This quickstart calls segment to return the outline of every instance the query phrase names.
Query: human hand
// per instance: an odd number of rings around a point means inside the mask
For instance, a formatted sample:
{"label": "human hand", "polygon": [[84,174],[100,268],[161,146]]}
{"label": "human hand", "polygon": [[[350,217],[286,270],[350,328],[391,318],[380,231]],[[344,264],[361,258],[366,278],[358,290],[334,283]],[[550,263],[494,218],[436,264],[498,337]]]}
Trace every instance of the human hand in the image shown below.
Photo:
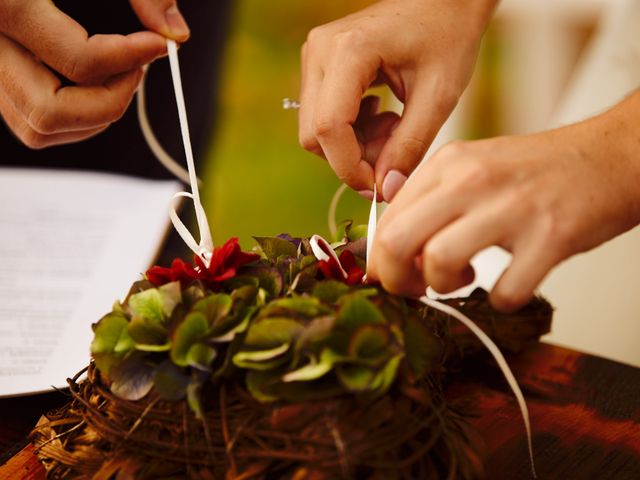
{"label": "human hand", "polygon": [[[11,130],[24,144],[32,148],[42,148],[53,145],[81,141],[102,131],[124,114],[142,77],[141,67],[166,53],[165,35],[183,42],[190,35],[187,27],[175,6],[175,0],[131,0],[131,4],[144,25],[152,31],[137,32],[129,35],[88,35],[84,28],[57,8],[50,0],[0,0],[0,113]],[[59,78],[51,70],[73,82],[71,86],[63,86]]]}
{"label": "human hand", "polygon": [[422,166],[400,192],[382,216],[373,245],[368,267],[368,278],[379,279],[384,287],[394,293],[412,296],[423,295],[428,284],[443,294],[473,282],[474,274],[469,259],[487,246],[498,245],[513,253],[512,261],[491,292],[490,301],[499,310],[512,311],[528,302],[536,288],[551,268],[571,255],[588,250],[640,223],[640,161],[635,126],[640,118],[640,92],[635,97],[635,113],[631,116],[629,102],[603,115],[579,124],[534,135],[507,137],[471,142],[455,142],[444,147]]}
{"label": "human hand", "polygon": [[[421,160],[436,134],[452,110],[468,82],[477,53],[479,42],[496,0],[473,0],[454,2],[443,0],[382,0],[365,9],[311,31],[301,53],[302,80],[300,96],[299,139],[304,148],[326,158],[340,179],[366,197],[371,197],[374,179],[385,200],[390,201],[409,175]],[[374,97],[361,98],[368,86],[386,83],[404,106],[403,117],[391,112],[378,113],[378,99]]]}

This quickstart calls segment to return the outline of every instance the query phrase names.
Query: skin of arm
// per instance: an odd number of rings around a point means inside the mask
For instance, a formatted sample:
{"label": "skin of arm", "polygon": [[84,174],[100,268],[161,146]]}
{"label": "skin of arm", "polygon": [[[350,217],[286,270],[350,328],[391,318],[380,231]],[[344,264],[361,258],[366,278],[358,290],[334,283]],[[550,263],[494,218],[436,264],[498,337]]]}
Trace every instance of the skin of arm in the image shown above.
{"label": "skin of arm", "polygon": [[423,295],[427,285],[444,294],[471,282],[475,276],[469,260],[479,251],[491,245],[500,246],[513,253],[512,261],[491,292],[490,299],[495,308],[512,312],[528,302],[536,288],[552,268],[572,255],[589,250],[640,224],[640,101],[639,89],[608,111],[582,122],[532,135],[510,136],[467,142],[456,142],[446,145],[416,171],[382,216],[373,245],[367,274],[393,293],[412,296]]}
{"label": "skin of arm", "polygon": [[[180,41],[188,40],[189,30],[177,7],[175,0],[131,0],[132,7],[147,30],[127,35],[88,35],[84,28],[57,8],[51,0],[0,0],[0,114],[15,136],[26,145],[36,149],[54,145],[80,141],[99,133],[121,117],[127,108],[142,77],[141,67],[166,54],[165,36]],[[71,81],[72,85],[65,87],[52,70]]]}
{"label": "skin of arm", "polygon": [[[390,201],[423,157],[436,134],[453,109],[470,78],[481,38],[498,0],[382,0],[363,10],[312,30],[302,48],[301,57],[302,76],[299,118],[299,141],[304,148],[326,158],[340,179],[366,197],[371,197],[374,179],[385,200]],[[369,86],[386,83],[405,107],[402,116],[389,112],[378,112],[378,98],[372,97],[362,98]]]}

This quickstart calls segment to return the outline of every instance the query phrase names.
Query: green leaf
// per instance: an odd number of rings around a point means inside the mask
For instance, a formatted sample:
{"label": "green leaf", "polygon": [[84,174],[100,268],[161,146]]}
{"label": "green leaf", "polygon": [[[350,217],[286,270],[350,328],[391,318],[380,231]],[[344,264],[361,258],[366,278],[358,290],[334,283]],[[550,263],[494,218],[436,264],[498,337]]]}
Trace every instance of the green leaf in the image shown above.
{"label": "green leaf", "polygon": [[140,316],[157,323],[163,324],[170,316],[177,304],[181,302],[180,282],[171,282],[159,288],[149,289],[130,296],[128,301],[129,309],[133,316]]}
{"label": "green leaf", "polygon": [[184,370],[175,365],[168,360],[166,360],[159,365],[155,370],[153,376],[153,384],[160,397],[166,400],[173,401],[178,401],[184,398],[186,394],[187,388],[190,383],[190,377],[186,374]]}
{"label": "green leaf", "polygon": [[277,269],[273,268],[268,270],[262,269],[253,273],[257,275],[259,282],[259,287],[267,292],[271,298],[277,297],[282,290],[284,283],[282,275]]}
{"label": "green leaf", "polygon": [[184,367],[190,365],[187,356],[189,351],[192,346],[204,339],[209,331],[208,323],[204,314],[200,312],[193,312],[186,316],[182,323],[176,329],[173,335],[173,339],[171,349],[171,358],[175,364]]}
{"label": "green leaf", "polygon": [[190,348],[187,354],[186,359],[189,365],[202,370],[208,370],[210,367],[217,354],[216,350],[210,346],[201,343],[197,343]]}
{"label": "green leaf", "polygon": [[282,382],[307,381],[315,380],[322,377],[332,369],[335,363],[341,361],[345,358],[337,354],[328,349],[324,349],[321,355],[319,361],[313,362],[286,374],[282,378]]}
{"label": "green leaf", "polygon": [[313,287],[312,295],[321,301],[328,304],[335,304],[341,296],[345,294],[350,290],[349,286],[342,282],[334,280],[320,281]]}
{"label": "green leaf", "polygon": [[187,394],[187,401],[189,406],[191,410],[195,415],[197,419],[202,420],[204,419],[202,402],[201,393],[201,384],[195,381],[191,381],[186,390]]}
{"label": "green leaf", "polygon": [[261,371],[251,370],[247,372],[245,380],[246,385],[249,392],[256,400],[262,403],[269,403],[278,400],[277,396],[270,392],[268,387],[278,380],[280,375],[279,373],[271,371]]}
{"label": "green leaf", "polygon": [[422,322],[419,318],[410,315],[405,318],[404,332],[404,340],[406,348],[406,354],[409,367],[417,379],[423,378],[426,375],[437,365],[442,355],[443,346],[441,342]]}
{"label": "green leaf", "polygon": [[247,304],[254,304],[258,291],[258,285],[257,281],[255,284],[247,285],[242,286],[237,288],[232,291],[231,296],[234,304],[240,303]]}
{"label": "green leaf", "polygon": [[171,345],[168,341],[167,343],[159,345],[147,344],[136,344],[135,347],[137,350],[147,352],[165,352],[171,350]]}
{"label": "green leaf", "polygon": [[291,344],[295,338],[297,338],[303,330],[303,325],[293,319],[282,317],[275,317],[271,318],[265,318],[255,322],[250,326],[245,339],[245,345],[254,349],[260,349],[265,350],[281,346],[283,344]]}
{"label": "green leaf", "polygon": [[192,311],[199,312],[204,315],[208,323],[208,325],[212,327],[224,319],[230,312],[233,303],[231,295],[219,293],[217,294],[212,294],[203,298],[193,306]]}
{"label": "green leaf", "polygon": [[376,324],[374,325],[362,325],[355,331],[350,340],[348,350],[349,357],[365,361],[374,365],[384,361],[389,355],[391,338],[387,329],[384,325]]}
{"label": "green leaf", "polygon": [[344,242],[347,238],[347,233],[353,223],[353,220],[346,220],[341,222],[337,225],[336,232],[332,239],[333,242]]}
{"label": "green leaf", "polygon": [[217,343],[224,343],[231,342],[235,337],[238,334],[246,331],[250,323],[252,317],[257,307],[248,307],[238,312],[233,316],[228,317],[210,332],[210,340]]}
{"label": "green leaf", "polygon": [[368,366],[353,364],[342,364],[337,367],[336,371],[338,378],[346,389],[352,392],[362,392],[368,390],[375,376],[374,371]]}
{"label": "green leaf", "polygon": [[112,381],[110,388],[113,393],[121,398],[134,401],[142,398],[146,396],[153,386],[153,381],[152,377],[153,371],[152,367],[146,364],[140,355],[132,355],[119,364],[114,366],[111,370],[110,377]]}
{"label": "green leaf", "polygon": [[368,227],[365,223],[361,225],[352,226],[346,230],[346,234],[349,241],[352,242],[356,241],[362,238],[366,238],[368,233]]}
{"label": "green leaf", "polygon": [[373,324],[385,324],[386,320],[378,308],[370,301],[362,295],[351,295],[347,298],[343,296],[343,303],[340,309],[336,325],[349,330],[353,330],[362,325]]}
{"label": "green leaf", "polygon": [[379,371],[373,379],[370,385],[370,389],[375,391],[377,395],[382,395],[387,392],[397,377],[398,368],[403,357],[403,354],[398,354],[390,359],[381,371]]}
{"label": "green leaf", "polygon": [[270,370],[281,365],[287,360],[287,356],[285,355],[289,349],[290,345],[288,342],[277,347],[267,350],[245,351],[241,351],[235,354],[233,358],[233,363],[240,368],[255,370]]}
{"label": "green leaf", "polygon": [[256,241],[267,259],[274,261],[280,256],[297,257],[297,246],[291,242],[281,238],[275,237],[253,237]]}
{"label": "green leaf", "polygon": [[331,313],[330,309],[320,303],[318,298],[307,296],[291,296],[293,297],[280,298],[269,303],[263,310],[260,315],[265,316],[284,315],[293,313],[301,315],[308,318],[312,318]]}
{"label": "green leaf", "polygon": [[131,337],[137,344],[156,345],[163,345],[167,343],[168,337],[168,331],[165,326],[147,318],[139,316],[134,316],[128,326],[128,332]]}
{"label": "green leaf", "polygon": [[98,323],[93,326],[94,334],[94,338],[91,345],[90,350],[98,368],[103,374],[109,375],[110,369],[115,365],[129,352],[133,350],[134,346],[134,342],[128,334],[128,328],[129,323],[126,317],[121,313],[117,312],[108,314],[101,319]]}

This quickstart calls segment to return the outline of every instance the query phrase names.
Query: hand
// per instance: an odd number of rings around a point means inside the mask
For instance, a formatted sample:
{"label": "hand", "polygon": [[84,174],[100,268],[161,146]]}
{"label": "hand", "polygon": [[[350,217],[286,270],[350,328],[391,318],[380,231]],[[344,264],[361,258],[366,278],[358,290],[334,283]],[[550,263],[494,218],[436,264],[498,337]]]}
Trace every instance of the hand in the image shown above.
{"label": "hand", "polygon": [[412,296],[423,295],[428,284],[441,293],[450,292],[473,281],[474,273],[469,261],[476,253],[488,246],[497,245],[513,252],[512,262],[495,285],[490,297],[491,303],[500,310],[512,311],[528,302],[535,289],[552,267],[572,255],[592,248],[640,223],[640,161],[636,126],[640,118],[640,92],[610,111],[586,122],[539,134],[454,143],[445,146],[420,168],[393,201],[381,219],[374,242],[368,273],[369,278],[380,280],[385,288],[394,293]]}
{"label": "hand", "polygon": [[[32,148],[42,148],[53,145],[79,141],[97,134],[121,117],[127,108],[142,77],[141,67],[166,53],[165,35],[182,42],[188,38],[188,29],[172,0],[131,0],[132,5],[144,25],[153,31],[144,31],[126,35],[95,35],[90,37],[82,26],[56,8],[51,0],[0,0],[0,113],[9,127],[22,142]],[[61,81],[51,70],[70,80],[73,85],[63,87]]]}
{"label": "hand", "polygon": [[[349,16],[312,30],[302,48],[302,81],[300,97],[299,126],[300,143],[306,149],[326,158],[340,179],[365,196],[371,196],[374,177],[385,200],[390,201],[409,175],[421,160],[436,134],[452,110],[469,80],[481,37],[496,0],[473,0],[452,2],[445,0],[384,0]],[[378,99],[374,97],[361,98],[368,86],[381,83],[387,84],[404,105],[403,117],[391,112],[377,113]]]}

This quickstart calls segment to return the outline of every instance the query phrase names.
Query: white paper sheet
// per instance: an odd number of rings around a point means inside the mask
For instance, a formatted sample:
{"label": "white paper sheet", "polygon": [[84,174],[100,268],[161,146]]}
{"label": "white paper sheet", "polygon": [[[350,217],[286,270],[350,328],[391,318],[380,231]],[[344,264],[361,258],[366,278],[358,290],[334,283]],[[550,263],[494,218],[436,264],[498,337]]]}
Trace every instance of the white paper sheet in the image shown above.
{"label": "white paper sheet", "polygon": [[181,187],[176,181],[161,182],[97,173],[0,168],[0,397],[47,391],[55,387],[66,387],[66,379],[88,364],[92,336],[91,325],[109,311],[114,301],[123,298],[130,286],[150,265],[168,228],[168,205],[171,198]]}

